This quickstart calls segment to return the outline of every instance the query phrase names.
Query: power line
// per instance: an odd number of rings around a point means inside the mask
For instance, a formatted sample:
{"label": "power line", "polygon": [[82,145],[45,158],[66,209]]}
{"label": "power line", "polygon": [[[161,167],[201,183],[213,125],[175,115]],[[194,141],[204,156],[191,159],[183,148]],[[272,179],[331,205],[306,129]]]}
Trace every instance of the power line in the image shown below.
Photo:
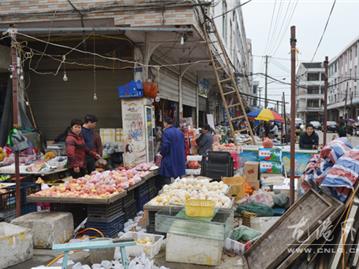
{"label": "power line", "polygon": [[228,10],[225,12],[219,15],[212,17],[212,19],[217,19],[215,18],[221,17],[240,7],[241,7],[251,2],[253,0],[248,0],[248,1],[242,4],[240,4],[233,8],[229,10]]}
{"label": "power line", "polygon": [[334,0],[334,2],[333,3],[328,17],[322,34],[319,41],[313,56],[311,61],[313,62],[314,59],[319,48],[323,38],[326,31],[332,14],[336,3],[336,0]]}
{"label": "power line", "polygon": [[286,27],[285,27],[281,37],[277,46],[272,54],[272,56],[274,56],[279,48],[283,41],[284,36],[285,38],[286,33],[285,29],[289,27],[289,23],[290,24],[296,9],[299,2],[299,0],[297,0],[294,5],[294,7],[288,20],[286,24]]}
{"label": "power line", "polygon": [[[284,0],[277,0],[279,1],[279,5],[276,16],[274,27],[274,29],[272,33],[272,36],[271,36],[269,44],[270,44],[273,42],[273,39],[276,34],[277,30],[278,22],[279,14],[280,14],[282,9],[282,5]],[[272,47],[270,45],[268,46]],[[268,54],[268,53],[269,52],[265,53]]]}
{"label": "power line", "polygon": [[[286,22],[289,9],[289,8],[291,4],[291,0],[288,0],[288,4],[286,8],[286,11],[285,11],[281,26],[280,25],[279,31],[277,36],[277,40],[275,38],[273,41],[271,45],[271,49],[273,47],[274,50],[275,46],[275,45],[277,41],[278,40],[281,35],[283,28],[285,22]],[[269,51],[271,51],[270,49]],[[271,54],[270,52],[269,54]]]}
{"label": "power line", "polygon": [[270,24],[269,31],[267,35],[266,47],[265,48],[264,54],[266,54],[269,43],[269,40],[270,34],[272,30],[273,20],[276,6],[277,2],[277,0],[275,0],[272,12],[272,15]]}

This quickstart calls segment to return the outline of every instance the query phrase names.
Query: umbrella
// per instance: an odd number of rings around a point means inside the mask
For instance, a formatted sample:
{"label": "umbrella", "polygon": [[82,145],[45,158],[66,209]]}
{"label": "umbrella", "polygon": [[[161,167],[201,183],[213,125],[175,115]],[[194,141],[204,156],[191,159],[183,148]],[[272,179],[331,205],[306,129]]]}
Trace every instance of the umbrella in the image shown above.
{"label": "umbrella", "polygon": [[258,120],[269,121],[273,121],[284,122],[283,118],[277,113],[274,111],[267,109],[263,109],[258,115],[255,119]]}
{"label": "umbrella", "polygon": [[247,114],[248,117],[253,118],[257,117],[261,111],[260,109],[257,109],[253,110]]}

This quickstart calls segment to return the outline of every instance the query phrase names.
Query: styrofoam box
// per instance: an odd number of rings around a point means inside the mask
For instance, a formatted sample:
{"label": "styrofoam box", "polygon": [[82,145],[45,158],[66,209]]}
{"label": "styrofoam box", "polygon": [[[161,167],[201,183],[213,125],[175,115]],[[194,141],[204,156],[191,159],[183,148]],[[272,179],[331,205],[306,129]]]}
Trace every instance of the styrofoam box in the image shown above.
{"label": "styrofoam box", "polygon": [[202,157],[204,156],[201,155],[188,155],[187,157],[187,161],[202,161]]}
{"label": "styrofoam box", "polygon": [[122,239],[132,239],[136,241],[139,240],[145,239],[149,239],[153,243],[149,244],[145,244],[147,245],[137,243],[136,246],[130,246],[126,247],[126,251],[127,255],[133,257],[137,256],[141,256],[142,253],[144,253],[150,258],[152,258],[156,256],[160,251],[163,244],[164,238],[164,236],[162,235],[138,232],[128,232],[126,233],[119,238]]}
{"label": "styrofoam box", "polygon": [[30,230],[19,226],[3,222],[0,222],[0,268],[8,268],[8,267],[25,261],[33,257],[33,242],[32,235]]}
{"label": "styrofoam box", "polygon": [[200,168],[198,169],[185,169],[186,176],[187,175],[199,175],[201,174],[201,170]]}
{"label": "styrofoam box", "polygon": [[[226,238],[224,245],[224,249],[228,251],[232,252],[236,254],[241,255],[246,251],[246,247],[253,243],[255,240],[250,241],[246,243],[242,243],[237,241],[230,238],[233,232],[232,230],[228,238]],[[244,226],[240,226],[234,230],[239,229]],[[249,228],[245,226],[246,228],[248,229]]]}
{"label": "styrofoam box", "polygon": [[213,266],[221,264],[221,260],[222,256],[224,241],[222,240],[218,240],[182,235],[171,233],[167,233],[166,252],[166,262],[174,262],[194,264],[205,265]]}

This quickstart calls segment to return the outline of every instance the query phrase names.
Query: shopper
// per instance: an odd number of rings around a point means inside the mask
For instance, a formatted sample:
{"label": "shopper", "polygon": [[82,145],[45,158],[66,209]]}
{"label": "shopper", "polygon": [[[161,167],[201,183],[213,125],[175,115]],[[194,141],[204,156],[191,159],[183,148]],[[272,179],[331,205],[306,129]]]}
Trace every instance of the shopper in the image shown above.
{"label": "shopper", "polygon": [[198,146],[198,154],[203,156],[204,155],[205,155],[209,152],[207,151],[211,151],[213,146],[213,141],[212,128],[208,125],[205,126],[205,127],[201,129],[201,133],[200,137],[196,140],[196,142]]}
{"label": "shopper", "polygon": [[314,127],[312,124],[308,124],[307,123],[305,132],[300,135],[299,145],[301,149],[317,149],[319,144],[319,138],[318,134],[314,131]]}
{"label": "shopper", "polygon": [[68,158],[68,165],[70,169],[71,176],[74,178],[78,178],[83,176],[87,173],[86,166],[86,154],[91,155],[94,159],[98,159],[101,157],[94,151],[90,151],[87,147],[84,140],[83,136],[81,134],[82,125],[82,121],[78,119],[72,119],[70,127],[71,128],[66,138],[66,151]]}
{"label": "shopper", "polygon": [[337,132],[339,137],[346,137],[347,135],[346,129],[347,129],[346,125],[344,120],[340,120],[339,122],[339,126]]}
{"label": "shopper", "polygon": [[[81,132],[86,144],[87,148],[91,151],[95,151],[98,155],[102,156],[103,148],[101,139],[97,132],[95,130],[97,123],[98,120],[96,116],[88,114],[84,117],[84,121]],[[96,169],[96,160],[91,155],[87,155],[86,158],[87,167],[87,171],[89,174]]]}
{"label": "shopper", "polygon": [[271,138],[277,138],[279,133],[279,129],[277,125],[273,122],[271,124],[270,130],[270,134]]}
{"label": "shopper", "polygon": [[160,175],[165,178],[165,183],[168,184],[171,182],[171,178],[174,178],[185,175],[185,153],[184,136],[182,132],[177,128],[173,124],[173,120],[170,118],[165,118],[164,123],[164,130],[162,136],[162,141],[160,149],[160,154],[162,158],[161,163],[160,171]]}

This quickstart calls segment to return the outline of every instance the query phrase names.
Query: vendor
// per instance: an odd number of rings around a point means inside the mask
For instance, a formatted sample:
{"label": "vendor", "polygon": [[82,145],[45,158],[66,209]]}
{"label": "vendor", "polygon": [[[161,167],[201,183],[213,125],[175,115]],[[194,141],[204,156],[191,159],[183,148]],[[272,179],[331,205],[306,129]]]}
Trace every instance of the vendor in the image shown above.
{"label": "vendor", "polygon": [[[98,155],[102,156],[103,148],[101,139],[99,135],[95,130],[97,123],[98,120],[96,116],[87,114],[84,118],[84,121],[81,132],[82,135],[86,144],[86,147],[91,151],[95,151]],[[89,173],[89,174],[96,169],[96,165],[95,164],[96,160],[90,155],[87,155],[86,158],[87,173]]]}
{"label": "vendor", "polygon": [[164,121],[164,129],[162,137],[162,141],[160,149],[160,155],[162,159],[161,161],[160,174],[165,180],[165,184],[171,183],[171,179],[179,177],[185,175],[185,154],[184,135],[179,129],[175,127],[171,118],[166,117]]}
{"label": "vendor", "polygon": [[205,155],[210,151],[212,150],[213,142],[212,128],[207,124],[204,128],[201,129],[201,133],[200,137],[196,140],[196,142],[198,146],[198,154],[201,155]]}
{"label": "vendor", "polygon": [[306,131],[300,135],[300,138],[299,143],[300,149],[318,149],[319,142],[319,138],[318,134],[314,131],[314,126],[311,124],[307,124],[306,127]]}
{"label": "vendor", "polygon": [[99,159],[102,157],[93,150],[90,151],[87,147],[84,139],[81,133],[82,125],[82,121],[78,119],[73,119],[70,126],[70,130],[66,138],[66,151],[68,158],[68,164],[72,178],[77,178],[82,177],[87,174],[86,163],[86,154],[91,155],[95,159]]}

